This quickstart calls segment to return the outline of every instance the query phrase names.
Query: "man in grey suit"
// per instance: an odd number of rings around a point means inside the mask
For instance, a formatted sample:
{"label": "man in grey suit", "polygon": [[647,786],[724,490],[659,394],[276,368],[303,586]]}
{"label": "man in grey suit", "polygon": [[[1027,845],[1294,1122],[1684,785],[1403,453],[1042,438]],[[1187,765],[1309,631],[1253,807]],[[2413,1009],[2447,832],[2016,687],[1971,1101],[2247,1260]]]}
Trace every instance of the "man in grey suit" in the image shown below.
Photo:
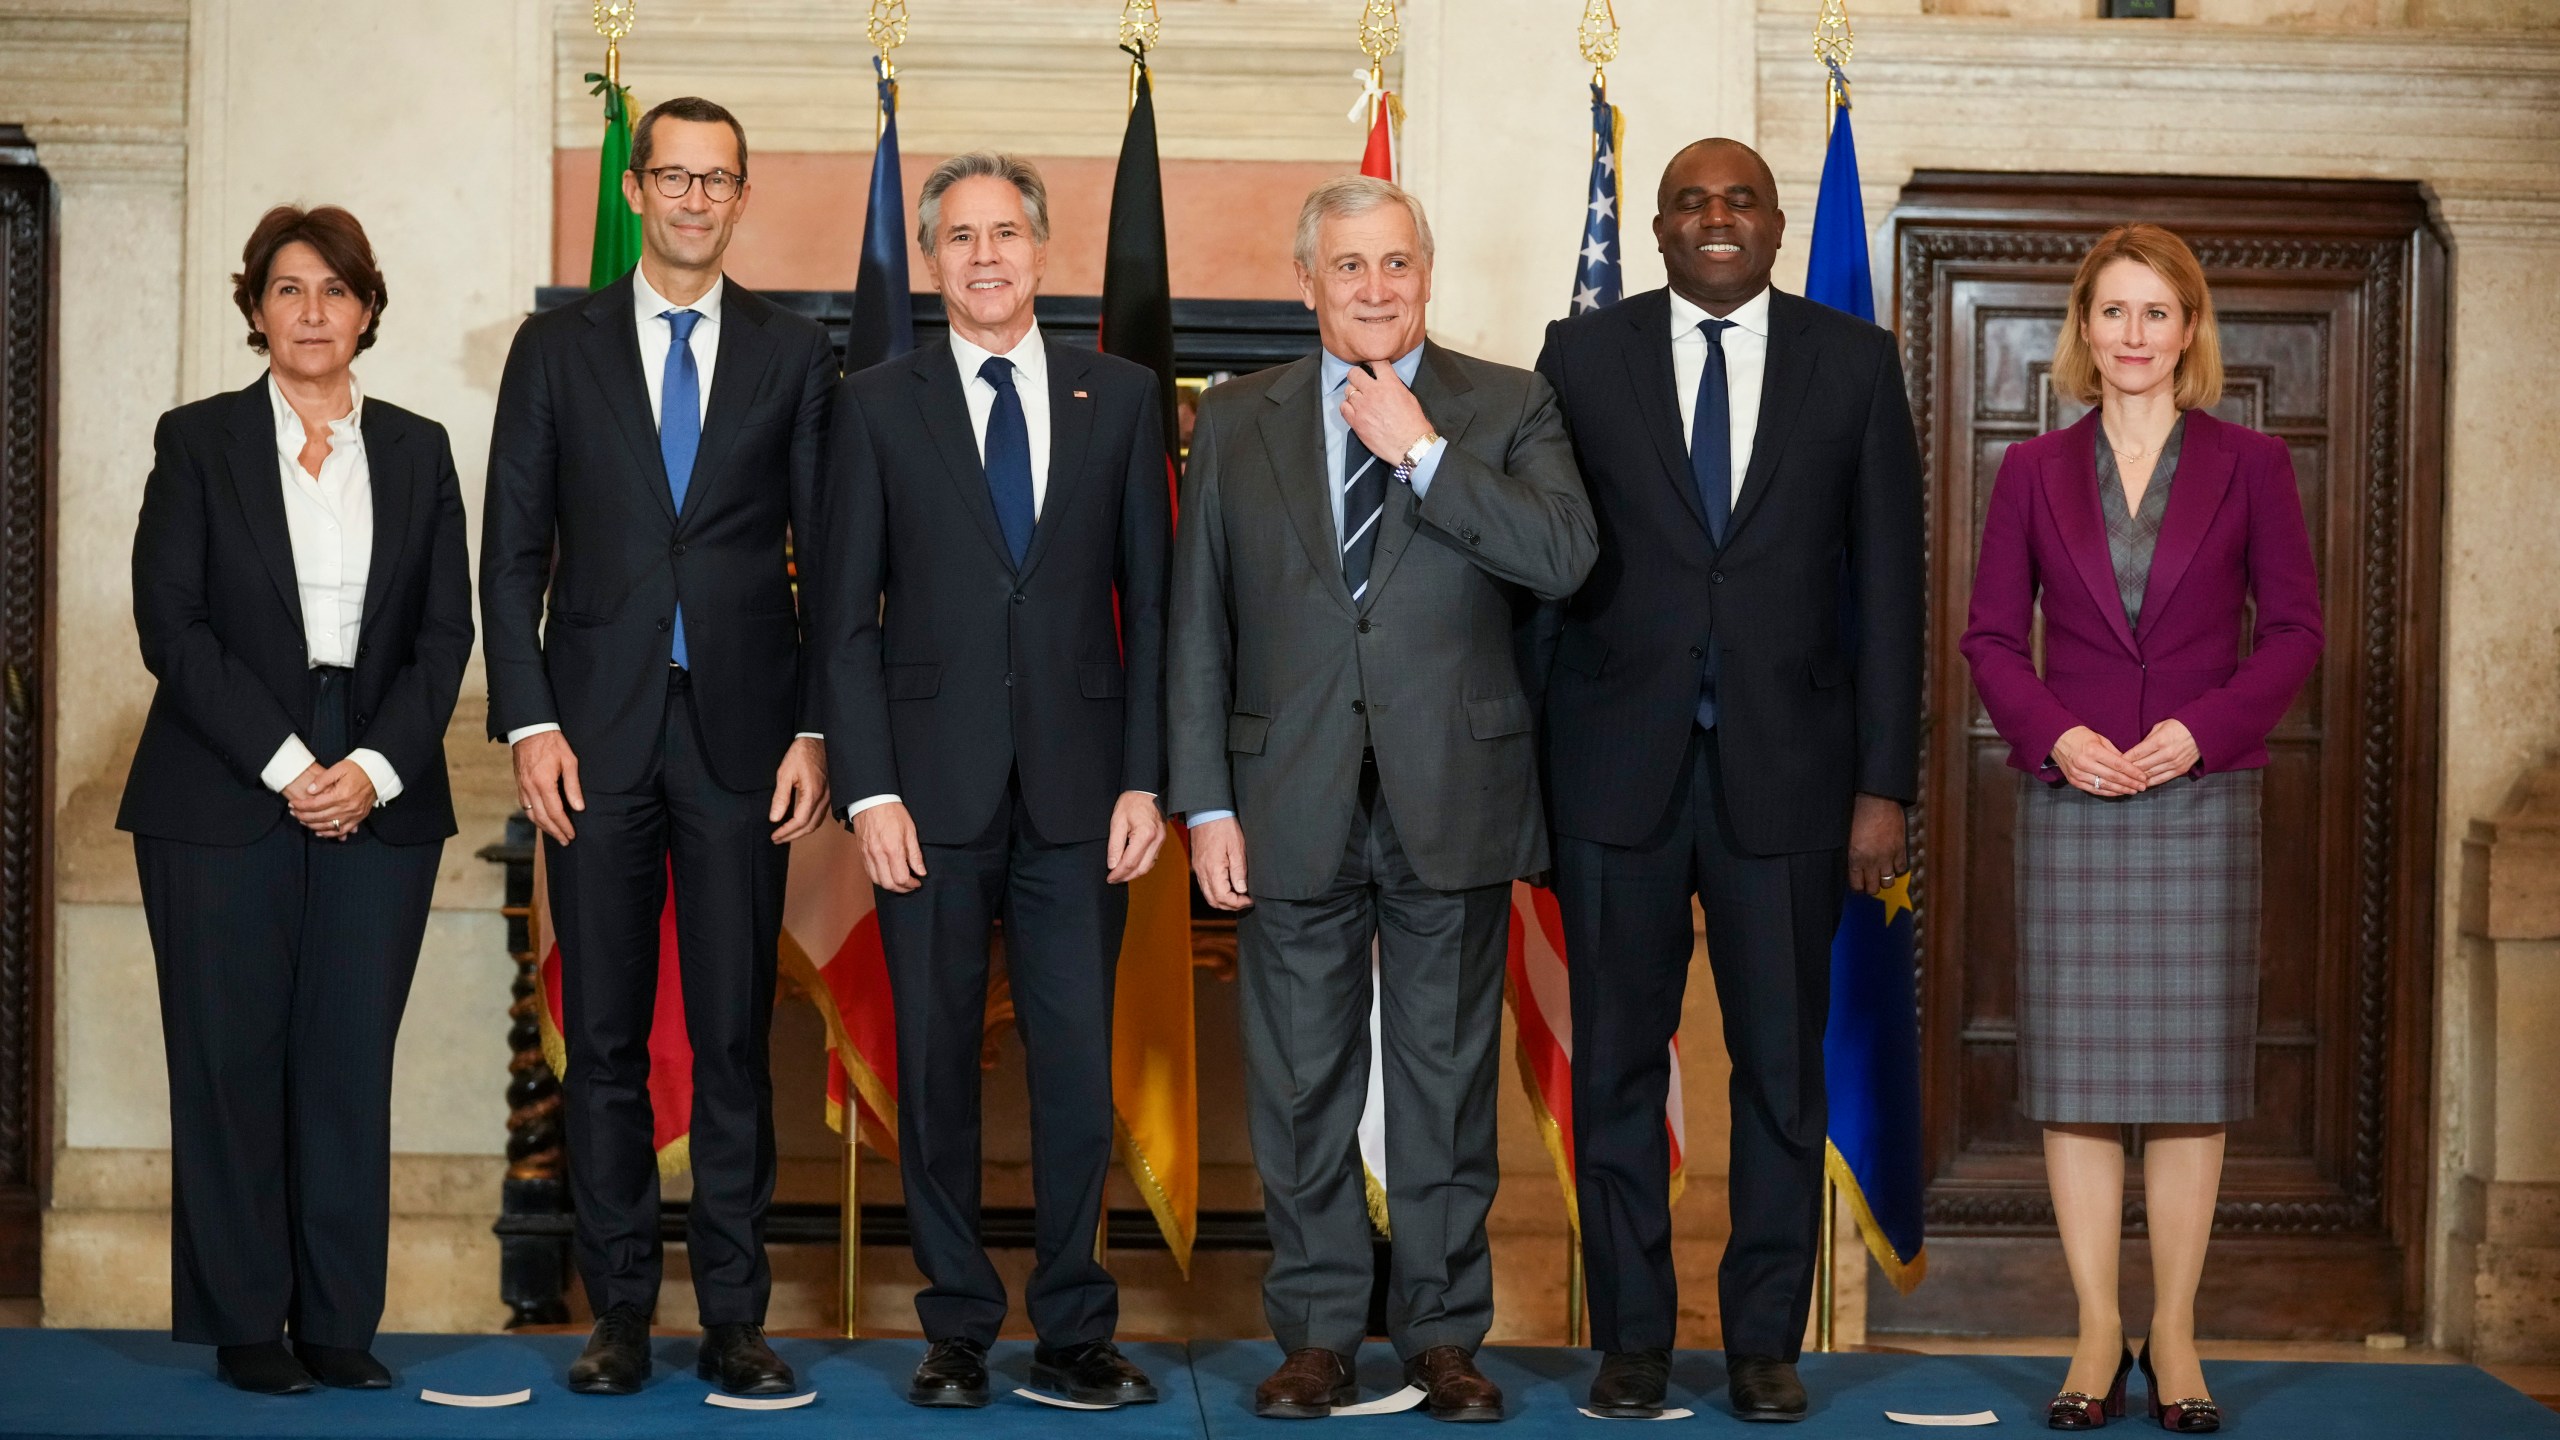
{"label": "man in grey suit", "polygon": [[1421,206],[1390,183],[1350,176],[1319,185],[1301,209],[1295,252],[1303,298],[1317,314],[1324,353],[1217,387],[1202,400],[1175,541],[1169,672],[1170,811],[1189,812],[1195,872],[1211,904],[1237,912],[1251,1131],[1274,1246],[1264,1306],[1287,1361],[1256,1392],[1257,1414],[1310,1419],[1351,1400],[1371,1281],[1369,1230],[1356,1132],[1368,1081],[1372,946],[1377,946],[1393,1257],[1389,1314],[1392,1340],[1437,1419],[1498,1420],[1502,1395],[1471,1360],[1489,1327],[1492,1293],[1485,1223],[1496,1185],[1495,1084],[1511,880],[1548,866],[1528,698],[1513,651],[1514,621],[1539,599],[1572,594],[1596,560],[1596,529],[1548,382],[1425,342],[1433,241]]}

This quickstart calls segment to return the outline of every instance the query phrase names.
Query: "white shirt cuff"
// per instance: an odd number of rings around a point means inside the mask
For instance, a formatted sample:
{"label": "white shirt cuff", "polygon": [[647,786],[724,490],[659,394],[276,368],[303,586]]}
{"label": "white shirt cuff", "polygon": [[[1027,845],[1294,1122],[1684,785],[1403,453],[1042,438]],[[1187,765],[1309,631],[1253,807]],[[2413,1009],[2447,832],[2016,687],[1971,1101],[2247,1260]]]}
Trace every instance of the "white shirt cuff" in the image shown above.
{"label": "white shirt cuff", "polygon": [[823,739],[825,738],[822,732],[797,732],[795,738]]}
{"label": "white shirt cuff", "polygon": [[544,722],[515,729],[507,732],[506,739],[511,746],[537,734],[561,731],[561,726],[553,722]]}
{"label": "white shirt cuff", "polygon": [[377,793],[374,804],[378,807],[389,803],[402,793],[404,785],[396,770],[384,755],[373,749],[360,747],[350,752],[348,758],[357,764],[367,775]]}
{"label": "white shirt cuff", "polygon": [[1186,819],[1187,826],[1194,828],[1218,821],[1236,818],[1236,812],[1230,809],[1214,809],[1191,812]]}
{"label": "white shirt cuff", "polygon": [[260,773],[260,781],[271,791],[282,796],[293,780],[318,761],[305,742],[297,735],[289,735]]}
{"label": "white shirt cuff", "polygon": [[902,803],[899,795],[892,793],[885,793],[867,797],[851,804],[846,807],[845,816],[848,821],[863,811],[882,805],[892,803]]}

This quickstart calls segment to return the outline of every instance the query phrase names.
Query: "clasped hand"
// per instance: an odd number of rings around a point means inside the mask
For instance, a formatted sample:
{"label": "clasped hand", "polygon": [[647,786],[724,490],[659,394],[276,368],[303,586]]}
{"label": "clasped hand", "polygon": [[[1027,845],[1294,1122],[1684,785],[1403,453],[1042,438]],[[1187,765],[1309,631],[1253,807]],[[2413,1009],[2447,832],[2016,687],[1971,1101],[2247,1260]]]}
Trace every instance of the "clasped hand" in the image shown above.
{"label": "clasped hand", "polygon": [[1340,413],[1367,449],[1389,467],[1399,465],[1415,443],[1432,433],[1432,427],[1418,400],[1389,364],[1354,365],[1349,373]]}
{"label": "clasped hand", "polygon": [[285,794],[292,817],[321,838],[343,841],[350,837],[375,806],[376,792],[369,775],[353,759],[343,759],[332,767],[311,764],[286,787]]}
{"label": "clasped hand", "polygon": [[2181,720],[2164,718],[2130,751],[2119,751],[2107,739],[2085,725],[2068,730],[2053,744],[2052,757],[2067,783],[2090,794],[2103,797],[2131,795],[2165,783],[2193,770],[2201,758],[2197,742]]}

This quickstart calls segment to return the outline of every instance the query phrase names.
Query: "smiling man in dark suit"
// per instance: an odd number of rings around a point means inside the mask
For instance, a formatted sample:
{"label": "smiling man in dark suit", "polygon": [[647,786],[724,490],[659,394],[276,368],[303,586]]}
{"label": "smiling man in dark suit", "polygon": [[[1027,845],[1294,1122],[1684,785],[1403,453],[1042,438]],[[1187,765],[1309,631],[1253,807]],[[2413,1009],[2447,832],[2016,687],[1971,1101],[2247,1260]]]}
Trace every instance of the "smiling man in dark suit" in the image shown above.
{"label": "smiling man in dark suit", "polygon": [[1590,1405],[1611,1416],[1660,1413],[1678,1309],[1670,1246],[1664,1100],[1693,941],[1689,901],[1699,899],[1731,1057],[1731,1236],[1720,1271],[1721,1318],[1733,1407],[1744,1420],[1800,1420],[1807,1401],[1794,1371],[1814,1279],[1827,1113],[1822,1072],[1831,944],[1846,883],[1874,892],[1903,867],[1904,807],[1916,796],[1921,655],[1921,492],[1916,442],[1891,334],[1768,284],[1785,223],[1766,163],[1740,142],[1710,138],[1679,151],[1661,179],[1654,227],[1670,286],[1552,326],[1538,368],[1557,388],[1600,529],[1600,562],[1565,610],[1547,681],[1548,776],[1571,987],[1577,1187],[1595,1345],[1605,1352]]}
{"label": "smiling man in dark suit", "polygon": [[[580,1272],[598,1321],[568,1383],[582,1393],[634,1393],[649,1375],[648,1329],[661,1275],[657,1165],[647,1084],[663,909],[672,868],[686,1022],[694,1052],[689,1262],[705,1338],[696,1369],[734,1393],[788,1393],[796,1381],[761,1336],[771,1279],[762,1234],[776,1176],[768,1049],[788,844],[822,821],[829,801],[816,686],[803,682],[790,541],[816,534],[820,451],[835,364],[823,330],[723,278],[719,261],[749,201],[744,130],[723,107],[690,97],[661,103],[640,120],[623,192],[643,221],[643,256],[634,274],[522,326],[506,365],[492,439],[481,571],[491,737],[511,743],[520,799],[545,838],[550,900],[563,954],[567,1060],[565,1120]],[[803,545],[801,586],[814,580]]]}
{"label": "smiling man in dark suit", "polygon": [[1162,841],[1164,612],[1170,503],[1155,375],[1125,360],[1046,339],[1034,316],[1048,238],[1047,191],[1036,169],[1012,156],[976,151],[938,165],[920,189],[918,238],[945,300],[950,338],[847,378],[837,390],[828,455],[829,524],[822,642],[830,755],[877,897],[896,1013],[901,1164],[914,1257],[928,1284],[916,1304],[930,1348],[908,1390],[916,1405],[980,1407],[990,1400],[985,1355],[1008,1311],[1004,1286],[980,1242],[980,1054],[992,921],[1003,918],[1006,966],[1029,1070],[1037,1240],[1025,1305],[1038,1338],[1033,1383],[1085,1404],[1155,1401],[1154,1385],[1116,1349],[1117,1286],[1093,1253],[1112,1148],[1111,1010],[1130,882],[1151,868]]}

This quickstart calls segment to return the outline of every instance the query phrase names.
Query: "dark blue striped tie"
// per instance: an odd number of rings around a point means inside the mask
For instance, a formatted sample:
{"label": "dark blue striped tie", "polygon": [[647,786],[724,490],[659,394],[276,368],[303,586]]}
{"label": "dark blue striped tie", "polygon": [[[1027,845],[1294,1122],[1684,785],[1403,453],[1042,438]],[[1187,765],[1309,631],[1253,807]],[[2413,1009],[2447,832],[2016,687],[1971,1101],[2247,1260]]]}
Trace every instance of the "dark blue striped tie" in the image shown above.
{"label": "dark blue striped tie", "polygon": [[1389,468],[1369,450],[1354,431],[1345,433],[1343,468],[1345,486],[1341,517],[1343,538],[1341,556],[1345,582],[1355,606],[1364,600],[1386,495]]}

